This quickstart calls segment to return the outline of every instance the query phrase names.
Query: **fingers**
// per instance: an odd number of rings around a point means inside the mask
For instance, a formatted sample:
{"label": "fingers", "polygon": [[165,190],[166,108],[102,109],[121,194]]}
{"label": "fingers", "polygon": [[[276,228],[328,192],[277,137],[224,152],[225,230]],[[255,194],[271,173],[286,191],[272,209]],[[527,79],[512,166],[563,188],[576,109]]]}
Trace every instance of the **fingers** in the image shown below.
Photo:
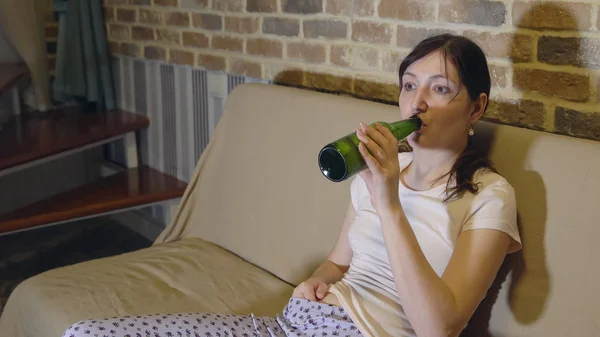
{"label": "fingers", "polygon": [[369,136],[363,131],[359,128],[357,131],[357,137],[360,141],[368,150],[368,151],[372,156],[383,160],[387,157],[384,150]]}
{"label": "fingers", "polygon": [[378,123],[375,123],[375,128],[383,135],[385,139],[394,144],[398,144],[398,140],[391,131],[387,128]]}
{"label": "fingers", "polygon": [[[378,144],[381,145],[385,144],[388,141],[384,135],[382,134],[381,129],[386,129],[386,128],[380,125],[378,124],[380,123],[375,123],[376,127],[371,126],[361,122],[360,124],[362,131],[366,134]],[[379,127],[376,126],[379,125]]]}
{"label": "fingers", "polygon": [[360,142],[358,147],[361,154],[370,171],[374,171],[378,172],[381,168],[381,166],[378,161],[374,158],[364,144],[364,143]]}
{"label": "fingers", "polygon": [[328,285],[323,282],[319,282],[317,286],[317,288],[315,292],[318,299],[320,300],[324,298],[327,293],[328,289]]}
{"label": "fingers", "polygon": [[315,293],[317,287],[315,284],[314,286],[312,282],[304,281],[306,282],[303,282],[295,288],[292,296],[294,297],[301,298],[313,301],[317,301]]}
{"label": "fingers", "polygon": [[303,291],[303,298],[304,298],[311,301],[317,301],[317,298],[316,298],[314,289],[307,289]]}

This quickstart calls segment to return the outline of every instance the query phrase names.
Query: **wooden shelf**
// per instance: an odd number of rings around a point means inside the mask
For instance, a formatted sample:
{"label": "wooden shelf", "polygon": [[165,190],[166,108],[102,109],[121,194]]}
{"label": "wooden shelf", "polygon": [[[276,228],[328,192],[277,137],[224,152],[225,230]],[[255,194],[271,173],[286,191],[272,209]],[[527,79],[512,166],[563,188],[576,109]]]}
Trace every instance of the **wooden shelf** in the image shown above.
{"label": "wooden shelf", "polygon": [[25,75],[29,73],[28,67],[24,64],[0,64],[0,95],[2,95],[5,91],[9,89],[18,81]]}
{"label": "wooden shelf", "polygon": [[100,113],[82,113],[78,107],[57,110],[48,112],[46,117],[36,117],[24,114],[16,117],[8,123],[4,125],[0,131],[0,173],[37,160],[42,160],[48,157],[70,151],[82,150],[86,146],[94,144],[96,145],[113,140],[135,130],[148,127],[150,121],[146,117],[132,113],[117,110]]}
{"label": "wooden shelf", "polygon": [[129,169],[61,194],[0,215],[0,233],[4,233],[31,228],[44,225],[69,221],[136,207],[181,197],[185,191],[186,183],[148,167],[142,167]]}

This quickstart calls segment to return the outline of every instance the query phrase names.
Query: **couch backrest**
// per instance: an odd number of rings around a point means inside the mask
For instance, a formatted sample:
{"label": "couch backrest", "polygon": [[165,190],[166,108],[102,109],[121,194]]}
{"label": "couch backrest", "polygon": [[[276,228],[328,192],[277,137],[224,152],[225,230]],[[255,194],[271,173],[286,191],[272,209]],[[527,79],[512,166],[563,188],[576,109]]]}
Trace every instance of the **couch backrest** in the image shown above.
{"label": "couch backrest", "polygon": [[[156,242],[163,242],[185,237],[200,237],[220,245],[292,284],[297,284],[307,277],[326,256],[336,239],[349,201],[349,181],[334,184],[322,176],[317,165],[317,153],[323,145],[356,129],[360,121],[371,122],[379,120],[392,121],[399,119],[398,107],[350,98],[273,85],[249,84],[237,87],[228,99],[226,110],[208,147],[202,155],[175,219]],[[508,126],[481,122],[476,129],[477,144],[488,151],[500,172],[512,183],[516,190],[524,250],[510,256],[487,300],[480,305],[473,325],[487,325],[494,336],[593,336],[600,332],[600,291],[596,286],[600,273],[600,245],[594,243],[600,241],[600,143]]]}

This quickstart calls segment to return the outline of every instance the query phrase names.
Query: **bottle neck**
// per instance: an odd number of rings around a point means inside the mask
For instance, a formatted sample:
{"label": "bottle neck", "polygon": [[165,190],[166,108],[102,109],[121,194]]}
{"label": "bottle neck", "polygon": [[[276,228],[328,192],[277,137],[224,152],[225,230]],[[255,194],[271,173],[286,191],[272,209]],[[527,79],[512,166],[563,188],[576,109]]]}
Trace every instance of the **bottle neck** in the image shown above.
{"label": "bottle neck", "polygon": [[410,116],[410,118],[391,123],[390,122],[391,130],[395,137],[399,140],[403,139],[416,130],[420,129],[421,125],[421,121],[416,115]]}

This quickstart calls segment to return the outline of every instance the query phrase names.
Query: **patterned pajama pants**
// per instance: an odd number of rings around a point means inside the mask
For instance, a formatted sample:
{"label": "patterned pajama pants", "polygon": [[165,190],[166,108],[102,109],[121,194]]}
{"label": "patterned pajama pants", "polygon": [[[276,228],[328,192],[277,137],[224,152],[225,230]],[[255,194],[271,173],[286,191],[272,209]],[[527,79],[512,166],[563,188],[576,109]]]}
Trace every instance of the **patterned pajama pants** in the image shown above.
{"label": "patterned pajama pants", "polygon": [[215,314],[209,313],[183,313],[162,315],[136,316],[81,321],[73,325],[66,330],[62,337],[236,337],[318,337],[336,336],[343,337],[358,337],[362,336],[343,308],[335,306],[297,298],[292,298],[283,310],[283,314],[276,317],[256,317],[252,314],[248,316]]}

